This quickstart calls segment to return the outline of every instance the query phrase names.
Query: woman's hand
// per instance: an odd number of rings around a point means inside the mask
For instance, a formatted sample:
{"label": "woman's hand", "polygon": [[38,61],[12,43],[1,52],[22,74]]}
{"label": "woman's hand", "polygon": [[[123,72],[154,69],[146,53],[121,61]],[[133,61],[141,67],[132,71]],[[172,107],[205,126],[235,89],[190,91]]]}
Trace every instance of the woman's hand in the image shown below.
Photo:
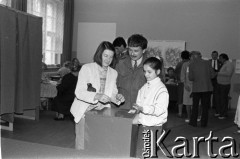
{"label": "woman's hand", "polygon": [[121,94],[117,94],[116,97],[117,100],[121,102],[121,103],[125,101],[125,99],[123,95]]}
{"label": "woman's hand", "polygon": [[137,113],[142,112],[143,112],[143,107],[138,105],[139,104],[134,103],[133,106],[134,109],[136,109]]}
{"label": "woman's hand", "polygon": [[94,98],[94,100],[97,100],[103,103],[107,103],[111,101],[110,97],[109,97],[106,95],[101,93],[97,93]]}

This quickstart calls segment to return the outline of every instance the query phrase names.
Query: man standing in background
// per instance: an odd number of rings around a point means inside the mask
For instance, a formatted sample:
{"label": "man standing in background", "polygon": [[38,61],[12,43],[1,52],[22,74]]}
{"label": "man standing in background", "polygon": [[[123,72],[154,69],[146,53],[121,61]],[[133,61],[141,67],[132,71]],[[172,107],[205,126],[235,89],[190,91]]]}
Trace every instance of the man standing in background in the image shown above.
{"label": "man standing in background", "polygon": [[229,93],[231,85],[231,78],[234,72],[234,68],[233,64],[229,61],[228,55],[224,53],[221,53],[219,57],[220,62],[223,64],[217,75],[217,84],[218,82],[217,89],[217,101],[216,114],[219,114],[219,119],[225,119],[227,114],[228,107]]}
{"label": "man standing in background", "polygon": [[[220,70],[221,64],[219,60],[218,59],[218,53],[217,51],[213,51],[211,55],[212,59],[209,60],[214,71],[216,73]],[[215,76],[212,80],[213,89],[212,96],[212,100],[211,104],[212,108],[216,108],[216,104],[217,100],[216,102],[217,87],[217,76]],[[217,116],[217,114],[214,115]]]}
{"label": "man standing in background", "polygon": [[122,59],[126,58],[126,56],[128,52],[127,53],[127,48],[126,48],[127,46],[125,41],[123,37],[118,37],[113,41],[114,49],[115,47],[116,56],[118,61]]}
{"label": "man standing in background", "polygon": [[193,61],[189,66],[189,80],[193,82],[192,87],[192,95],[193,101],[192,112],[189,124],[190,126],[197,127],[198,107],[201,100],[202,111],[201,120],[201,127],[206,127],[208,122],[208,109],[210,105],[211,99],[211,92],[213,89],[211,81],[215,74],[209,62],[210,61],[203,60],[201,57],[201,53],[198,51],[193,51],[191,52],[193,60]]}
{"label": "man standing in background", "polygon": [[136,101],[138,91],[146,82],[146,81],[143,70],[143,63],[146,59],[147,57],[145,53],[145,49],[147,48],[147,44],[148,42],[146,38],[139,34],[134,34],[128,38],[128,42],[129,51],[128,49],[129,54],[123,59],[118,62],[116,66],[116,69],[118,73],[117,82],[118,90],[125,98],[125,102],[121,107],[120,105],[120,109],[131,109],[133,105]]}

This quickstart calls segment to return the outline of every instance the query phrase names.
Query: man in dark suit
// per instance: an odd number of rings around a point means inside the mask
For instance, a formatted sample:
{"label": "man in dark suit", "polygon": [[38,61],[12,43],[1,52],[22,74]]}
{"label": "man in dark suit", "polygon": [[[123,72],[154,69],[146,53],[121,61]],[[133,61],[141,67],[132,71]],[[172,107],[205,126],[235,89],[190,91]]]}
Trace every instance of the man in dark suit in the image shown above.
{"label": "man in dark suit", "polygon": [[215,74],[209,62],[210,61],[203,60],[201,57],[201,53],[198,51],[193,51],[191,52],[193,60],[193,61],[189,66],[189,80],[193,82],[192,93],[193,100],[192,113],[189,125],[196,127],[197,126],[198,108],[200,101],[201,101],[202,110],[201,119],[201,127],[205,127],[207,126],[208,118],[208,109],[210,105],[211,99],[210,100],[211,94],[211,92],[213,89],[211,81]]}
{"label": "man in dark suit", "polygon": [[[217,51],[213,51],[211,55],[212,59],[209,60],[213,69],[215,73],[219,72],[219,71],[221,67],[221,63],[218,58],[218,53]],[[211,105],[212,103],[212,108],[216,108],[216,103],[217,103],[216,99],[217,89],[217,76],[215,76],[212,80],[213,89],[212,94],[212,100]],[[215,115],[217,115],[216,113]]]}
{"label": "man in dark suit", "polygon": [[212,59],[208,60],[211,62],[211,65],[214,70],[214,71],[218,72],[220,70],[221,64],[221,63],[218,58],[218,52],[217,51],[213,51],[211,55]]}

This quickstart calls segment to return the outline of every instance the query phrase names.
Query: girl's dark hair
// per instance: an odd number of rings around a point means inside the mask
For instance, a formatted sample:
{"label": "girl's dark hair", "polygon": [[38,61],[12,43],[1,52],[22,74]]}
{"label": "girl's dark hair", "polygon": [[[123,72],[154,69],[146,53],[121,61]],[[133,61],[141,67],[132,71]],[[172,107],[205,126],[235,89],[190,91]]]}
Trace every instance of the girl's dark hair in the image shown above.
{"label": "girl's dark hair", "polygon": [[102,55],[105,50],[108,50],[113,51],[114,55],[113,56],[112,64],[111,62],[110,67],[114,68],[116,64],[116,56],[115,49],[112,43],[111,43],[107,41],[102,41],[104,42],[101,42],[97,49],[93,58],[94,62],[95,62],[99,65],[102,66]]}
{"label": "girl's dark hair", "polygon": [[158,69],[162,71],[162,63],[158,58],[154,57],[149,57],[151,58],[146,59],[143,64],[144,65],[148,64],[152,69],[157,70],[158,70]]}

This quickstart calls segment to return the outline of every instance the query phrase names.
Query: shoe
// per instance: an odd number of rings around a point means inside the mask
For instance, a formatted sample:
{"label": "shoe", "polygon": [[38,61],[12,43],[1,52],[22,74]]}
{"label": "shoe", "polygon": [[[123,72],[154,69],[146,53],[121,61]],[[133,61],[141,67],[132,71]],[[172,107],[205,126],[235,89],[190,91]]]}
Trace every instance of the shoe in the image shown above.
{"label": "shoe", "polygon": [[214,116],[217,117],[221,114],[215,113]]}
{"label": "shoe", "polygon": [[64,117],[55,117],[54,120],[59,121],[63,121],[64,119]]}
{"label": "shoe", "polygon": [[185,122],[188,123],[191,121],[189,119],[185,119]]}
{"label": "shoe", "polygon": [[227,118],[223,116],[219,116],[218,119],[222,119],[220,120]]}

